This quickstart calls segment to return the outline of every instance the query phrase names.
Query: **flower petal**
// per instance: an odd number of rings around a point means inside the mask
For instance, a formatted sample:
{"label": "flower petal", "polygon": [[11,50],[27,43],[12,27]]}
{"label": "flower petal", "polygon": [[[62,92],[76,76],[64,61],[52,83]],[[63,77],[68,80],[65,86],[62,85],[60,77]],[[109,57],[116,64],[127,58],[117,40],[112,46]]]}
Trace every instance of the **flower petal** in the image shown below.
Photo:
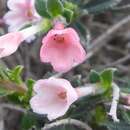
{"label": "flower petal", "polygon": [[[49,78],[50,79],[38,80],[34,86],[34,91],[38,94],[34,96],[30,101],[31,108],[32,108],[34,112],[41,114],[47,114],[49,119],[50,120],[55,119],[59,117],[64,115],[69,108],[69,107],[72,103],[78,99],[78,96],[75,90],[67,80],[63,79]],[[63,100],[58,97],[58,94],[61,92],[65,92],[67,93],[67,97],[64,101],[64,98]]]}
{"label": "flower petal", "polygon": [[[66,72],[70,70],[73,66],[82,63],[86,58],[86,53],[82,46],[81,46],[79,37],[76,31],[72,28],[67,28],[65,29],[58,29],[60,30],[52,29],[52,30],[48,32],[47,36],[44,37],[42,43],[43,43],[41,48],[40,53],[41,60],[42,62],[46,62],[51,63],[55,71],[60,72]],[[59,42],[58,40],[59,37]]]}
{"label": "flower petal", "polygon": [[18,31],[19,30],[27,24],[27,20],[23,17],[21,16],[21,12],[19,12],[9,11],[9,12],[5,14],[4,19],[7,25],[8,23],[9,27],[9,30],[8,28],[9,32],[15,31]]}
{"label": "flower petal", "polygon": [[48,79],[50,80],[50,82],[54,84],[52,85],[55,85],[60,86],[66,90],[67,94],[67,99],[68,97],[67,101],[68,105],[70,105],[75,101],[79,98],[78,97],[77,93],[68,80],[60,78],[56,78],[52,77]]}
{"label": "flower petal", "polygon": [[41,114],[47,114],[50,121],[51,120],[58,118],[60,116],[64,115],[67,110],[68,109],[66,104],[63,102],[57,100],[59,99],[57,99],[50,94],[51,95],[46,96],[46,99],[45,96],[41,95],[37,95],[33,97],[30,101],[31,106],[34,112]]}
{"label": "flower petal", "polygon": [[11,55],[11,54],[15,52],[22,41],[23,39],[22,34],[18,32],[14,33],[10,33],[0,37],[0,48],[3,49],[0,54],[0,58]]}
{"label": "flower petal", "polygon": [[8,0],[7,5],[10,10],[14,10],[15,11],[20,10],[20,9],[25,2],[25,0]]}
{"label": "flower petal", "polygon": [[71,43],[68,44],[70,45],[61,44],[63,43],[59,44],[55,45],[56,44],[51,43],[51,41],[47,41],[49,42],[43,44],[41,48],[40,55],[42,63],[43,62],[50,62],[52,65],[55,71],[62,72],[66,72],[70,70],[74,65],[74,64],[78,64],[83,62],[84,61],[86,57],[86,53],[83,48],[79,42]]}

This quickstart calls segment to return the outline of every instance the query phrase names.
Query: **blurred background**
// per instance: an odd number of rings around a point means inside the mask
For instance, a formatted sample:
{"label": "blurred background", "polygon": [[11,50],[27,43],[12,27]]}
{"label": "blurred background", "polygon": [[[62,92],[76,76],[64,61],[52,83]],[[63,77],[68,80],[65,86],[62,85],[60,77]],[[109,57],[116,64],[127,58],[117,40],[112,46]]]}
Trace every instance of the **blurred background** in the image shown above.
{"label": "blurred background", "polygon": [[[99,70],[103,70],[105,68],[110,67],[114,67],[118,68],[118,72],[115,79],[119,84],[123,85],[130,86],[130,7],[126,10],[119,11],[115,10],[106,11],[98,15],[85,15],[79,19],[84,26],[87,33],[80,33],[81,39],[84,34],[86,38],[87,36],[87,41],[82,40],[82,44],[88,53],[88,60],[81,65],[80,65],[69,72],[63,75],[64,78],[69,79],[74,86],[81,85],[89,81],[88,76],[91,69]],[[0,65],[2,65],[9,68],[13,68],[17,65],[23,65],[24,67],[23,79],[26,80],[27,76],[36,80],[41,78],[45,78],[57,73],[54,73],[51,66],[47,64],[44,64],[40,62],[39,54],[39,50],[41,45],[41,40],[44,34],[43,34],[31,43],[24,42],[19,48],[17,52],[10,56],[2,59],[0,59]],[[10,108],[4,108],[0,107],[0,130],[19,130],[19,124],[22,114],[22,112]],[[5,0],[0,0],[0,35],[7,33],[7,26],[2,21],[3,16],[8,10],[6,5],[7,1]],[[117,6],[130,4],[130,0],[124,0]],[[5,98],[0,99],[0,103],[7,102]],[[87,120],[83,115],[80,119],[84,121]],[[2,126],[5,125],[5,128]],[[72,129],[67,129],[70,130]]]}

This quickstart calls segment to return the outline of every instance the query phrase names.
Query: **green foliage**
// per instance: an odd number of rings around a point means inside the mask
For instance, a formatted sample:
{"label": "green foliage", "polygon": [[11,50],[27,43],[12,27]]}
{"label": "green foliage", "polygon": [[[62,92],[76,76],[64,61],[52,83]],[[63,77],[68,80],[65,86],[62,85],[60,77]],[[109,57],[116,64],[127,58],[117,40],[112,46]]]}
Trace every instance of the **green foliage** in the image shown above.
{"label": "green foliage", "polygon": [[112,86],[113,78],[113,73],[117,70],[114,68],[107,68],[109,69],[105,69],[105,70],[101,72],[100,77],[101,85],[106,89],[110,88]]}
{"label": "green foliage", "polygon": [[55,17],[61,16],[65,17],[67,22],[69,23],[72,22],[73,19],[75,15],[76,18],[76,14],[75,13],[77,9],[77,5],[73,3],[67,1],[55,0],[36,0],[35,2],[35,6],[37,11],[39,15],[45,18],[51,19],[52,18],[57,18]]}
{"label": "green foliage", "polygon": [[7,96],[9,100],[13,102],[21,105],[26,106],[28,107],[30,98],[32,97],[33,91],[33,85],[35,82],[34,80],[30,79],[28,79],[25,85],[23,79],[22,81],[22,77],[21,75],[23,70],[23,66],[16,66],[15,68],[11,69],[6,69],[1,67],[0,72],[0,97]]}
{"label": "green foliage", "polygon": [[97,106],[90,114],[92,114],[92,123],[95,124],[93,123],[100,125],[100,123],[102,123],[106,121],[107,119],[107,115],[105,110],[103,106],[99,105],[101,106]]}
{"label": "green foliage", "polygon": [[24,114],[21,121],[21,129],[24,130],[28,130],[32,128],[34,128],[38,125],[37,118],[32,114],[26,113],[28,114]]}
{"label": "green foliage", "polygon": [[60,0],[47,0],[47,9],[49,14],[53,17],[55,17],[62,14],[64,10],[63,6]]}
{"label": "green foliage", "polygon": [[16,66],[15,68],[11,70],[12,69],[6,69],[2,67],[0,69],[0,96],[6,96],[13,95],[14,93],[18,93],[20,94],[25,92],[23,92],[24,90],[21,86],[23,83],[21,76],[23,68],[23,66]]}
{"label": "green foliage", "polygon": [[125,110],[121,109],[123,110],[120,110],[120,114],[122,118],[122,120],[126,123],[130,124],[130,111]]}
{"label": "green foliage", "polygon": [[22,84],[23,82],[21,76],[23,70],[23,66],[19,66],[21,65],[17,66],[13,69],[12,70],[8,70],[8,74],[10,78],[10,80],[18,84]]}
{"label": "green foliage", "polygon": [[79,13],[78,6],[74,3],[66,1],[63,1],[64,11],[62,15],[65,17],[67,22],[70,23],[79,16]]}
{"label": "green foliage", "polygon": [[6,80],[11,81],[17,84],[19,84],[23,83],[21,77],[22,72],[23,70],[23,66],[18,66],[20,65],[17,66],[11,70],[12,69],[6,69],[1,67],[0,70],[0,79],[2,80]]}
{"label": "green foliage", "polygon": [[64,9],[63,16],[65,17],[67,22],[70,23],[72,21],[73,17],[74,14],[72,10],[65,8]]}
{"label": "green foliage", "polygon": [[25,96],[25,99],[24,100],[28,103],[33,94],[33,86],[35,82],[34,80],[30,79],[29,78],[26,82],[26,84],[28,88],[27,92]]}
{"label": "green foliage", "polygon": [[123,109],[119,110],[121,111],[118,111],[119,114],[118,115],[120,119],[120,122],[118,123],[111,121],[106,121],[100,124],[108,128],[108,130],[129,130],[130,128],[130,112]]}
{"label": "green foliage", "polygon": [[90,13],[100,13],[104,12],[104,11],[112,8],[121,2],[121,0],[91,0],[83,6],[84,10],[85,8],[87,12]]}
{"label": "green foliage", "polygon": [[113,122],[106,122],[105,124],[104,122],[104,127],[105,125],[108,129],[109,130],[130,130],[130,124],[128,124],[124,122],[115,123]]}
{"label": "green foliage", "polygon": [[73,0],[69,1],[65,0],[36,0],[35,2],[35,6],[37,11],[42,17],[50,19],[52,18],[56,18],[57,16],[61,16],[65,17],[67,22],[70,23],[74,20],[75,20],[82,15],[82,12],[93,13],[101,13],[105,11],[105,10],[112,9],[119,3],[122,1],[120,0],[86,0],[88,1],[82,0]]}
{"label": "green foliage", "polygon": [[84,121],[88,121],[86,122],[90,121],[90,123],[93,119],[93,116],[95,115],[89,114],[95,110],[95,109],[99,104],[100,102],[100,105],[103,99],[104,101],[104,98],[100,95],[95,95],[97,96],[84,97],[79,100],[72,105],[66,115],[66,117],[68,117]]}
{"label": "green foliage", "polygon": [[50,16],[48,12],[47,11],[47,0],[35,0],[35,6],[38,13],[40,15],[43,17],[50,18]]}
{"label": "green foliage", "polygon": [[113,80],[113,75],[116,70],[115,68],[110,68],[106,69],[104,71],[100,72],[101,73],[94,71],[96,70],[91,70],[89,77],[91,83],[99,83],[101,87],[105,90],[109,90],[107,89],[111,88]]}
{"label": "green foliage", "polygon": [[91,83],[95,83],[100,82],[100,74],[94,70],[91,70],[89,77]]}
{"label": "green foliage", "polygon": [[65,8],[75,11],[73,10],[77,9],[77,5],[76,5],[73,3],[72,2],[64,1],[64,8]]}

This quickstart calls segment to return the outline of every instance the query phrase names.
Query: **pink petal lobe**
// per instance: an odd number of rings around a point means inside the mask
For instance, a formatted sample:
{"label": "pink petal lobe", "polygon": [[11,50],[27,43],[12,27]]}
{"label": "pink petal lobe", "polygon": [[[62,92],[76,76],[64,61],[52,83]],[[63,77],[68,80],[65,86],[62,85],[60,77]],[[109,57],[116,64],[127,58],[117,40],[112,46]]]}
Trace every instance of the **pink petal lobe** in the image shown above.
{"label": "pink petal lobe", "polygon": [[[64,115],[67,110],[66,105],[64,102],[58,101],[58,100],[57,98],[50,95],[47,95],[49,96],[45,98],[45,97],[38,95],[36,96],[34,96],[30,101],[31,107],[32,107],[34,112],[41,114],[46,114],[48,115],[48,119],[51,120],[55,119],[59,117],[60,114],[60,116]],[[57,111],[58,110],[60,111]]]}
{"label": "pink petal lobe", "polygon": [[8,0],[7,5],[9,9],[17,11],[18,9],[19,11],[21,6],[22,8],[22,4],[25,3],[25,0]]}
{"label": "pink petal lobe", "polygon": [[[30,101],[31,108],[32,108],[34,112],[41,114],[47,114],[49,120],[52,120],[64,115],[69,108],[69,107],[72,103],[78,99],[78,96],[75,90],[67,80],[63,79],[50,78],[48,79],[42,80],[38,80],[34,86],[34,90],[36,93],[36,94]],[[64,94],[66,95],[63,95]]]}
{"label": "pink petal lobe", "polygon": [[68,29],[60,30],[54,30],[54,29],[48,32],[50,33],[46,34],[48,35],[44,37],[42,42],[43,44],[41,48],[40,53],[41,61],[44,62],[50,62],[52,65],[55,71],[60,72],[66,72],[68,71],[76,64],[82,63],[85,59],[86,57],[86,53],[82,46],[81,46],[78,35],[75,31],[75,30],[71,28],[66,28]]}
{"label": "pink petal lobe", "polygon": [[2,50],[0,53],[0,58],[11,55],[13,53],[16,51],[23,39],[22,34],[18,32],[14,33],[9,33],[5,35],[0,37],[0,47]]}

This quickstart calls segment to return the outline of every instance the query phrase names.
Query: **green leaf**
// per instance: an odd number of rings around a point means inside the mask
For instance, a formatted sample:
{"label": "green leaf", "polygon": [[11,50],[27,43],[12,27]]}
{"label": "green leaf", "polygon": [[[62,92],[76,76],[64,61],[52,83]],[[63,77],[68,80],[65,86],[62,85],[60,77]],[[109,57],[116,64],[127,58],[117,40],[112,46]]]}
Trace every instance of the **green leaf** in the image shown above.
{"label": "green leaf", "polygon": [[32,98],[33,90],[33,86],[35,82],[34,80],[30,79],[28,79],[26,83],[28,87],[28,90],[26,96],[26,100],[30,100],[31,96]]}
{"label": "green leaf", "polygon": [[118,69],[112,68],[107,68],[109,69],[105,69],[102,73],[101,71],[100,78],[100,79],[102,87],[104,87],[106,89],[110,88],[112,84],[113,80],[113,73]]}
{"label": "green leaf", "polygon": [[35,6],[37,11],[39,15],[43,17],[50,18],[50,16],[48,12],[47,11],[47,0],[35,0]]}
{"label": "green leaf", "polygon": [[101,13],[105,11],[106,10],[110,9],[115,6],[121,2],[121,0],[90,0],[87,4],[82,7],[87,10],[88,13],[97,13],[95,14],[100,13]]}
{"label": "green leaf", "polygon": [[9,76],[7,70],[4,68],[0,67],[0,79],[8,80],[9,78]]}
{"label": "green leaf", "polygon": [[23,105],[20,99],[21,95],[15,92],[14,93],[7,95],[8,100],[16,104]]}
{"label": "green leaf", "polygon": [[95,83],[100,82],[100,74],[94,70],[91,70],[89,77],[91,83]]}
{"label": "green leaf", "polygon": [[47,0],[47,9],[49,13],[52,17],[55,17],[62,14],[64,10],[64,8],[60,0]]}
{"label": "green leaf", "polygon": [[21,125],[21,129],[24,130],[28,130],[36,126],[37,125],[37,121],[36,117],[31,114],[27,114],[29,113],[25,114],[24,114],[22,118]]}
{"label": "green leaf", "polygon": [[130,124],[130,111],[127,111],[123,109],[119,111],[121,112],[121,115],[122,117],[125,122]]}
{"label": "green leaf", "polygon": [[106,126],[108,129],[109,130],[130,130],[130,124],[123,122],[116,123],[112,122],[107,122],[102,125]]}
{"label": "green leaf", "polygon": [[10,72],[9,76],[11,80],[12,81],[13,81],[18,84],[24,83],[22,81],[21,75],[23,70],[23,66],[19,66],[21,65],[17,66],[12,70],[9,70],[9,74]]}
{"label": "green leaf", "polygon": [[93,119],[92,117],[93,124],[95,121],[95,123],[100,125],[100,123],[105,122],[107,119],[107,115],[105,110],[103,106],[99,105],[101,106],[95,106],[97,107],[93,110],[92,110],[91,114],[92,112]]}
{"label": "green leaf", "polygon": [[65,17],[67,22],[70,23],[72,22],[73,16],[74,15],[73,11],[69,10],[71,9],[64,8],[63,16]]}
{"label": "green leaf", "polygon": [[46,33],[52,26],[51,20],[44,18],[44,20],[42,22],[41,20],[40,27],[42,30],[42,31]]}
{"label": "green leaf", "polygon": [[71,3],[73,2],[64,1],[64,8],[69,9],[73,11],[76,9],[77,9],[77,5],[75,4],[73,3],[75,2]]}

